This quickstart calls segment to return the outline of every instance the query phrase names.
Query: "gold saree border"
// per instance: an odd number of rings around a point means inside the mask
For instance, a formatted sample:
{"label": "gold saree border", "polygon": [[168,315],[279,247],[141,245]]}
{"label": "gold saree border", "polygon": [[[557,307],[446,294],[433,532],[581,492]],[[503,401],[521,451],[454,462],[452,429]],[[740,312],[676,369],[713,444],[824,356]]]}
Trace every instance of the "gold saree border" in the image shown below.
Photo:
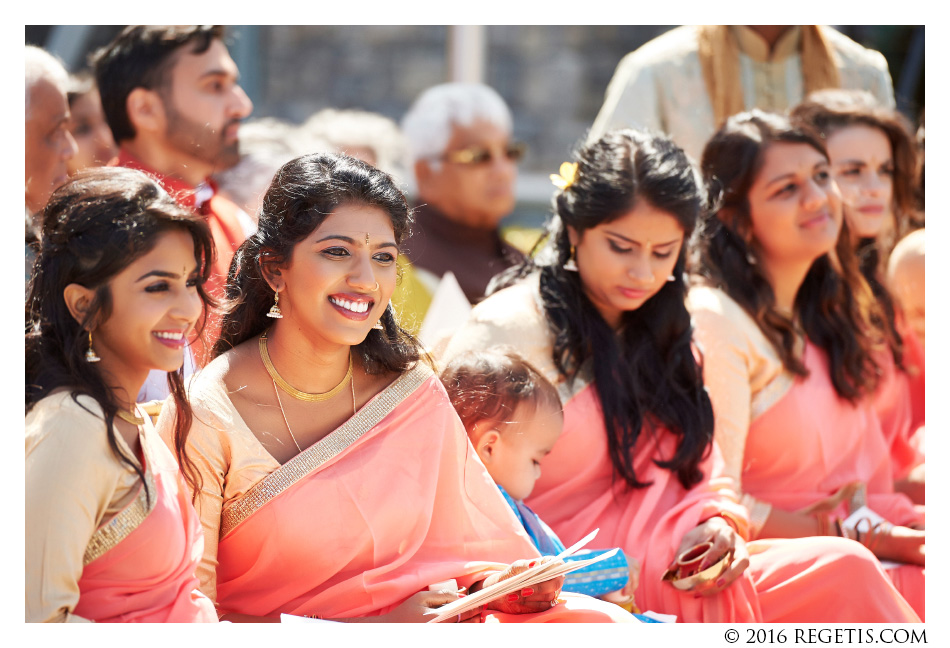
{"label": "gold saree border", "polygon": [[774,405],[778,403],[790,390],[794,386],[795,378],[792,374],[783,369],[775,378],[752,397],[750,411],[750,421],[754,421]]}
{"label": "gold saree border", "polygon": [[342,425],[252,486],[242,497],[234,502],[221,516],[221,529],[219,537],[223,538],[251,515],[311,472],[338,455],[376,426],[406,398],[434,374],[430,368],[420,361],[411,369],[403,374]]}
{"label": "gold saree border", "polygon": [[86,566],[116,546],[141,524],[157,504],[157,493],[153,476],[150,468],[146,466],[144,487],[139,489],[139,493],[130,504],[94,533],[86,547],[83,558],[83,566]]}

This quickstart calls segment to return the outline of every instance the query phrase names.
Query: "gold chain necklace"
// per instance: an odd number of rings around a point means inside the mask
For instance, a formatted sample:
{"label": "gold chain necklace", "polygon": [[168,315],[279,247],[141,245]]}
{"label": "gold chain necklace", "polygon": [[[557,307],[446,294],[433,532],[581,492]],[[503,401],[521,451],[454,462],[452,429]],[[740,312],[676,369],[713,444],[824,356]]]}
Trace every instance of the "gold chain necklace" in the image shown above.
{"label": "gold chain necklace", "polygon": [[[280,399],[276,381],[272,381],[275,389],[275,395],[277,399],[280,411],[291,438],[298,450],[298,453],[303,452],[293,433]],[[354,416],[356,413],[356,408],[355,385],[353,380],[350,381],[351,389],[353,410]]]}
{"label": "gold chain necklace", "polygon": [[136,426],[140,426],[145,423],[145,419],[136,415],[130,411],[121,409],[118,409],[116,413],[119,417],[125,421],[130,423]]}
{"label": "gold chain necklace", "polygon": [[[347,381],[352,381],[353,364],[352,353],[349,357],[349,363],[347,371],[340,383],[330,390],[322,393],[309,393],[296,389],[281,377],[272,363],[267,348],[266,330],[259,339],[259,349],[261,358],[266,370],[276,385],[294,398],[307,402],[318,402],[327,400],[335,396],[343,390]],[[355,403],[355,388],[353,388],[354,394]]]}

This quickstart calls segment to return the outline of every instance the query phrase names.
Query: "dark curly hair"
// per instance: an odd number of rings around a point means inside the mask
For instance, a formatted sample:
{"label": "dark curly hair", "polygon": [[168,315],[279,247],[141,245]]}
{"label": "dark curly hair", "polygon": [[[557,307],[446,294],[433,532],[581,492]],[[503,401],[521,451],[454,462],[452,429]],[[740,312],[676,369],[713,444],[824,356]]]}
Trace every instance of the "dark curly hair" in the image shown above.
{"label": "dark curly hair", "polygon": [[[552,358],[561,375],[573,381],[581,369],[590,366],[603,411],[610,457],[615,471],[631,488],[643,488],[650,484],[639,480],[633,467],[633,451],[641,434],[654,422],[665,426],[679,438],[675,454],[666,460],[655,458],[653,463],[674,473],[687,489],[703,480],[699,464],[709,453],[713,436],[713,412],[693,350],[691,318],[685,306],[686,240],[675,263],[674,278],[638,309],[623,313],[619,331],[611,328],[587,296],[578,273],[564,270],[563,266],[570,256],[569,226],[579,233],[622,217],[644,202],[675,217],[688,240],[705,205],[705,194],[697,171],[684,152],[665,136],[632,130],[612,131],[576,152],[577,169],[574,184],[554,195],[555,218],[551,222],[547,244],[540,240],[529,260],[497,278],[490,291],[539,270],[541,296],[554,341]],[[554,254],[550,264],[539,264],[541,245]]]}
{"label": "dark curly hair", "polygon": [[[199,277],[197,290],[206,307],[213,305],[202,286],[209,276],[214,244],[206,224],[176,203],[156,181],[140,171],[115,167],[103,167],[80,172],[53,193],[43,212],[42,235],[26,304],[26,412],[55,389],[68,388],[77,404],[79,395],[90,395],[103,409],[109,444],[117,459],[130,467],[144,480],[141,468],[117,446],[112,423],[120,406],[97,365],[84,361],[90,324],[109,319],[114,301],[122,297],[111,292],[110,281],[134,261],[152,250],[161,234],[179,229],[192,236]],[[168,385],[176,406],[176,451],[185,479],[193,485],[198,471],[182,452],[191,418],[191,410],[184,392],[182,370],[168,373]],[[95,292],[81,323],[72,316],[63,297],[65,287],[75,282]]]}
{"label": "dark curly hair", "polygon": [[[752,220],[748,193],[764,162],[765,152],[775,143],[803,144],[812,147],[827,159],[827,152],[821,139],[811,131],[794,126],[787,117],[757,110],[731,116],[706,145],[702,159],[702,170],[716,204],[704,218],[699,229],[691,268],[705,283],[722,289],[753,318],[778,354],[787,370],[802,377],[808,374],[803,361],[795,352],[797,326],[790,317],[776,310],[774,291],[760,264],[752,263]],[[832,380],[838,395],[855,402],[876,386],[878,367],[872,354],[880,332],[873,322],[880,313],[869,287],[859,272],[845,219],[833,253],[826,253],[813,262],[796,296],[794,306],[806,336],[828,354]]]}

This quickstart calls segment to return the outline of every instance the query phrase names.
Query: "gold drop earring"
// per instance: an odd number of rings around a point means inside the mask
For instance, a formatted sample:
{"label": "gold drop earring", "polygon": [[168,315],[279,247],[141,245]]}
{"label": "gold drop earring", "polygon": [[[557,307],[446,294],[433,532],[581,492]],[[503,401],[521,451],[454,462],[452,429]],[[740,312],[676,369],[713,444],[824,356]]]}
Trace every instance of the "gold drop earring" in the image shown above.
{"label": "gold drop earring", "polygon": [[275,290],[274,304],[271,307],[267,314],[266,313],[267,317],[278,319],[283,317],[283,316],[278,304],[279,302],[279,292]]}
{"label": "gold drop earring", "polygon": [[92,332],[93,331],[89,330],[89,345],[87,350],[85,354],[85,361],[89,363],[95,363],[100,361],[101,359],[95,352],[92,345]]}
{"label": "gold drop earring", "polygon": [[576,250],[574,245],[571,245],[570,251],[570,255],[567,261],[562,266],[564,270],[574,272],[578,272],[578,267],[576,263]]}
{"label": "gold drop earring", "polygon": [[[391,308],[391,300],[387,305],[386,309],[384,309],[384,314],[380,318],[374,325],[371,329],[376,330],[385,331],[385,328],[382,322],[382,317],[385,316],[385,312]],[[379,285],[377,281],[373,291],[379,291]]]}

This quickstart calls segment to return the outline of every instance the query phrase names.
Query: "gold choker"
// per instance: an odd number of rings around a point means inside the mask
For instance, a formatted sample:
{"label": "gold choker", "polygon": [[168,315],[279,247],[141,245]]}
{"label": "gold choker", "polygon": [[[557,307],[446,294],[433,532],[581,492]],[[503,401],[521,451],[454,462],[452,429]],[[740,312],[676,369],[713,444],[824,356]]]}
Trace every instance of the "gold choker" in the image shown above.
{"label": "gold choker", "polygon": [[134,425],[139,426],[143,425],[145,423],[145,419],[136,415],[130,411],[121,409],[117,409],[117,415],[123,420]]}
{"label": "gold choker", "polygon": [[261,358],[266,370],[276,385],[294,398],[306,402],[318,402],[328,400],[341,392],[348,381],[352,379],[353,367],[352,353],[350,356],[348,368],[346,373],[338,385],[326,392],[320,393],[312,393],[304,392],[293,387],[282,378],[276,370],[270,359],[267,347],[266,330],[259,339],[259,349]]}

